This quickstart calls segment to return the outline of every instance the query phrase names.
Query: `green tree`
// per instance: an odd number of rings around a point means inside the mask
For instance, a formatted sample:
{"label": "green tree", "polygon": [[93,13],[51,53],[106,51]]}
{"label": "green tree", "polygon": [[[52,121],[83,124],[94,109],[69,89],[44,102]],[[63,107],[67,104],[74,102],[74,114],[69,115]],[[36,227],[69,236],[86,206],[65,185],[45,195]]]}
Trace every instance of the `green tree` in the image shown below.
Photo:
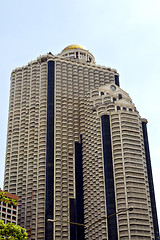
{"label": "green tree", "polygon": [[18,225],[12,224],[14,223],[10,223],[4,224],[4,223],[1,219],[0,222],[0,240],[26,240],[28,236],[27,231],[26,233],[26,229],[23,228]]}

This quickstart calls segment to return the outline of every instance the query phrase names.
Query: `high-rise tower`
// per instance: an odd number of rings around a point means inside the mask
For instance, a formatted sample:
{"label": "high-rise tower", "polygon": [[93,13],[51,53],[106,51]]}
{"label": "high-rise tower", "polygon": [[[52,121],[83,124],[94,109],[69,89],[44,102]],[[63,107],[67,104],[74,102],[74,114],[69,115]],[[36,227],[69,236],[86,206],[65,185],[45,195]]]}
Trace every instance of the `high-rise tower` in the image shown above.
{"label": "high-rise tower", "polygon": [[[51,53],[41,56],[27,65],[12,71],[11,78],[10,100],[4,189],[19,196],[19,202],[18,223],[29,231],[29,239],[46,240],[68,240],[99,239],[120,240],[130,239],[134,240],[143,239],[148,240],[159,239],[159,234],[152,175],[146,126],[147,120],[141,118],[130,97],[119,85],[119,75],[116,70],[102,66],[96,65],[94,57],[89,51],[78,45],[69,45],[58,56]],[[132,206],[134,211],[115,215],[107,220],[105,219],[94,224],[96,220]],[[87,226],[93,224],[88,234],[87,228],[67,223],[72,222],[83,224]],[[47,219],[53,219],[57,222],[48,222]]]}

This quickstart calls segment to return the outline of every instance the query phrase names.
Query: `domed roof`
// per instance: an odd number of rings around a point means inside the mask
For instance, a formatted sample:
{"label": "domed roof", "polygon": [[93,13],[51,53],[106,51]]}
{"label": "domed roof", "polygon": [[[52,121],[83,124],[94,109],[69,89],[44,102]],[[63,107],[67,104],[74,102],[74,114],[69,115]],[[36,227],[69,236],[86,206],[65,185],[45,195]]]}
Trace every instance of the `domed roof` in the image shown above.
{"label": "domed roof", "polygon": [[73,45],[70,45],[63,49],[62,52],[72,49],[78,49],[87,50],[85,48],[80,45],[76,44],[71,44]]}

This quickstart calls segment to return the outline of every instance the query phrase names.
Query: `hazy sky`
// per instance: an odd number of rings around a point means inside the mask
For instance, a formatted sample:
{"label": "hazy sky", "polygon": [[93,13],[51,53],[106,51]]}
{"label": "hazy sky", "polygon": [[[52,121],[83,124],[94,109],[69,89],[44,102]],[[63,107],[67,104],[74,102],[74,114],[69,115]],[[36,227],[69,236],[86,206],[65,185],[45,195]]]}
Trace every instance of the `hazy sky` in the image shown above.
{"label": "hazy sky", "polygon": [[44,54],[50,51],[54,54],[58,53],[66,46],[74,43],[82,45],[88,49],[95,57],[97,64],[108,66],[117,69],[120,74],[120,83],[122,88],[129,93],[142,117],[148,118],[148,131],[153,173],[157,203],[158,214],[160,219],[160,153],[160,108],[159,104],[160,92],[160,75],[159,77],[160,66],[160,0],[83,0],[79,1],[75,0],[20,0],[13,1],[1,1],[0,10],[0,76],[0,187],[3,188],[3,178],[7,129],[10,82],[10,74],[13,69],[20,66],[25,65],[30,61],[36,59],[39,55]]}

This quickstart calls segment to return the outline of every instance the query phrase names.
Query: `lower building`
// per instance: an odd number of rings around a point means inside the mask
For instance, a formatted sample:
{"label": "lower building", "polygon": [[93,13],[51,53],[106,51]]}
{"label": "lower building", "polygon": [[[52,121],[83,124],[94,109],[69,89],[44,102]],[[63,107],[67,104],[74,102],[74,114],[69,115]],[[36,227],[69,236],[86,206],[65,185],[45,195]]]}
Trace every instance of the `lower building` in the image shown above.
{"label": "lower building", "polygon": [[[7,192],[5,192],[5,194],[6,200],[1,200],[0,205],[0,219],[4,221],[5,225],[7,223],[12,223],[17,224],[18,210],[18,196]],[[17,204],[13,204],[12,201],[12,200],[16,200]],[[1,189],[0,192],[2,192]]]}

